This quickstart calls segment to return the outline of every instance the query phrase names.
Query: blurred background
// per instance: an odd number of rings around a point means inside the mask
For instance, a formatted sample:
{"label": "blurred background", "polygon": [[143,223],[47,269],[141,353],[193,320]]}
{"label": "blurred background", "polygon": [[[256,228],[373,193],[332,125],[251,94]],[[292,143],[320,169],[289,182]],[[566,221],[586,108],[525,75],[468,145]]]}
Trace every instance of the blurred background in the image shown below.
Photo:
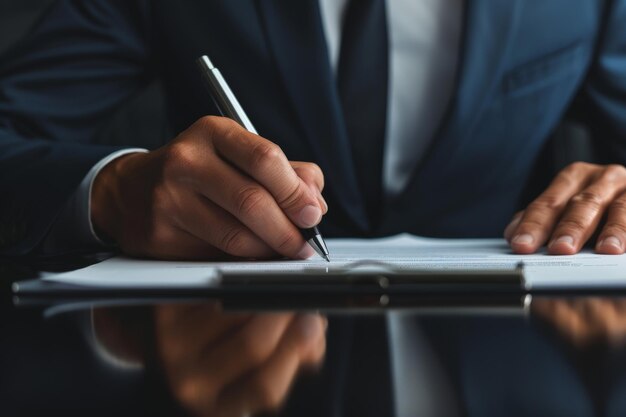
{"label": "blurred background", "polygon": [[[151,149],[155,148],[173,136],[168,126],[164,110],[164,99],[159,83],[155,82],[119,109],[112,119],[98,133],[97,143],[105,143],[113,145],[124,144],[128,145],[128,137],[133,138],[134,145]],[[0,63],[3,58],[4,52],[13,47],[27,34],[30,29],[54,2],[54,0],[0,0]]]}

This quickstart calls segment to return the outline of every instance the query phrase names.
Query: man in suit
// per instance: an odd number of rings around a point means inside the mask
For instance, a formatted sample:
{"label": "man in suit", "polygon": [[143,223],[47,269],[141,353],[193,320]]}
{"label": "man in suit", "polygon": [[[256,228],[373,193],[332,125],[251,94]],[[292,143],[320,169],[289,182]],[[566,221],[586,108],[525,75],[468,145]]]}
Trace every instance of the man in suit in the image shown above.
{"label": "man in suit", "polygon": [[[0,252],[7,256],[101,247],[113,243],[129,254],[169,259],[235,256],[261,258],[279,255],[304,259],[312,254],[295,227],[312,227],[329,210],[322,225],[325,235],[373,236],[405,232],[436,236],[499,236],[512,217],[505,234],[515,252],[530,254],[546,243],[552,254],[574,254],[598,231],[597,252],[621,254],[626,248],[626,168],[626,54],[626,0],[402,1],[292,0],[184,1],[60,0],[52,6],[27,37],[0,60]],[[155,77],[164,82],[171,124],[179,136],[156,150],[135,149],[130,136],[127,148],[90,144],[98,125],[124,101]],[[549,187],[524,209],[524,191],[553,131],[568,113],[587,124],[608,165],[573,164],[557,175]],[[217,115],[195,68],[195,58],[207,53],[221,70],[264,139]]]}
{"label": "man in suit", "polygon": [[[230,1],[58,0],[22,42],[0,59],[0,251],[5,257],[98,247],[111,243],[132,254],[164,258],[215,258],[226,254],[251,257],[311,255],[295,227],[314,225],[329,206],[322,225],[325,236],[373,236],[405,232],[435,236],[497,236],[515,216],[506,234],[515,252],[530,253],[548,242],[552,254],[577,252],[607,215],[595,248],[601,253],[623,253],[626,241],[624,205],[626,118],[626,0],[386,0],[236,0]],[[127,137],[128,147],[94,145],[91,140],[103,120],[133,94],[158,77],[166,92],[170,122],[179,137],[151,152],[134,148],[135,138]],[[547,149],[550,136],[566,115],[588,126],[607,165],[571,165],[556,178],[550,187],[525,209],[524,192]],[[193,62],[205,53],[218,65],[264,139],[249,133],[217,115]]]}

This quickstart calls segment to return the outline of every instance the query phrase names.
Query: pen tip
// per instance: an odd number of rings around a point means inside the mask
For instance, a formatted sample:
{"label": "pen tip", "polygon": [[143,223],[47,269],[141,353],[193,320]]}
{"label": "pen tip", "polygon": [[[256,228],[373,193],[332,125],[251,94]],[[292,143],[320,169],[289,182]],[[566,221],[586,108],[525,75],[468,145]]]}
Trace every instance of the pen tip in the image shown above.
{"label": "pen tip", "polygon": [[323,257],[326,261],[330,263],[330,259],[328,255],[324,255]]}

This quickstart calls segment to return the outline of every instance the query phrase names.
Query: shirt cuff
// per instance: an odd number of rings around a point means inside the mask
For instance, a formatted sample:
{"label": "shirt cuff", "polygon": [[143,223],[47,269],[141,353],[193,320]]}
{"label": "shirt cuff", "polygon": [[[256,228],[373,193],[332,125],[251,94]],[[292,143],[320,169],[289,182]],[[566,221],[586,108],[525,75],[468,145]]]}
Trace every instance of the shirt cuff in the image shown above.
{"label": "shirt cuff", "polygon": [[96,235],[91,219],[91,194],[94,181],[101,170],[108,164],[120,157],[132,153],[147,153],[148,149],[138,148],[128,148],[110,154],[93,166],[81,182],[77,189],[67,202],[52,227],[50,232],[44,241],[43,250],[45,254],[54,254],[84,250],[105,248],[107,244]]}

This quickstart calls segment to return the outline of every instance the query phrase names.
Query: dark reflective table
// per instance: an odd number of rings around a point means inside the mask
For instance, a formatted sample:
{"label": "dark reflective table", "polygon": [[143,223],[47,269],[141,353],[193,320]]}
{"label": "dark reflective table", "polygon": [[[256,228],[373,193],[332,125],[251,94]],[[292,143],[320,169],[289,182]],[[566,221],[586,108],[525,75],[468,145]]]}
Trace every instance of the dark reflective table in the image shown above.
{"label": "dark reflective table", "polygon": [[353,299],[339,300],[316,308],[314,302],[266,303],[254,299],[120,300],[114,302],[57,303],[50,301],[29,304],[12,298],[10,283],[35,276],[33,269],[14,265],[0,266],[0,416],[62,415],[67,416],[241,416],[264,415],[313,416],[626,416],[626,297],[618,294],[592,295],[552,295],[498,299],[494,296],[432,300],[418,298],[384,303]]}

